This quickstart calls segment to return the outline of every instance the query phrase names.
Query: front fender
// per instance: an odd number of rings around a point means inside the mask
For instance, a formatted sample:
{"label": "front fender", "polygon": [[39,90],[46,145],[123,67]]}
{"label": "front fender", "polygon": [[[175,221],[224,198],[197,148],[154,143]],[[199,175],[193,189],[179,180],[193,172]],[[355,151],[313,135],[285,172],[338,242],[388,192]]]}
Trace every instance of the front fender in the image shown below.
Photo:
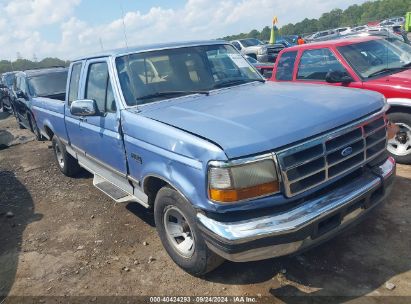
{"label": "front fender", "polygon": [[388,104],[392,106],[400,106],[407,107],[411,108],[411,98],[388,98],[387,101]]}

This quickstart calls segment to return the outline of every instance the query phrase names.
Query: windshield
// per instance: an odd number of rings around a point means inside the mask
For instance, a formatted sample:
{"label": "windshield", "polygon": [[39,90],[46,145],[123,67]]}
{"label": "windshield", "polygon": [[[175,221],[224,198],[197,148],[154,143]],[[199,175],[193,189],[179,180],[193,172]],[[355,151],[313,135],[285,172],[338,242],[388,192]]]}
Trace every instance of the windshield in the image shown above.
{"label": "windshield", "polygon": [[64,93],[66,89],[67,76],[68,72],[64,71],[65,72],[57,72],[36,76],[29,78],[28,82],[30,93],[34,96],[49,96]]}
{"label": "windshield", "polygon": [[14,74],[7,74],[9,75],[4,75],[2,80],[5,85],[10,88],[13,86],[14,79],[14,77],[15,79]]}
{"label": "windshield", "polygon": [[139,53],[118,57],[116,61],[117,72],[125,101],[130,106],[152,102],[173,97],[196,93],[206,93],[214,89],[255,81],[264,81],[258,73],[238,52],[232,45],[210,45],[208,46],[201,46],[162,50]]}
{"label": "windshield", "polygon": [[245,39],[239,40],[244,47],[247,47],[260,45],[264,45],[265,44],[257,39],[251,38],[249,39]]}
{"label": "windshield", "polygon": [[380,72],[386,71],[387,73],[403,67],[407,65],[411,62],[411,52],[409,46],[402,46],[400,47],[383,39],[374,40],[338,47],[338,50],[356,72],[363,78],[367,78],[372,77]]}

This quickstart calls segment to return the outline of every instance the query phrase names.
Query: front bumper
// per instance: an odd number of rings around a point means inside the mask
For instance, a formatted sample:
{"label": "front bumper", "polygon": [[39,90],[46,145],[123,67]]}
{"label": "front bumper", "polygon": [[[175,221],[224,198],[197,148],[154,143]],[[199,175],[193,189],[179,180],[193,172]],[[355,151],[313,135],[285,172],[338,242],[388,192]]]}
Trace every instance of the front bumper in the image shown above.
{"label": "front bumper", "polygon": [[197,218],[199,225],[207,244],[210,249],[227,260],[239,262],[253,261],[286,255],[296,252],[320,243],[330,238],[352,223],[356,222],[385,199],[390,193],[395,175],[395,160],[390,157],[383,164],[372,169],[350,182],[323,195],[307,201],[291,210],[285,212],[244,221],[232,222],[220,222],[206,216],[202,213],[197,213]]}

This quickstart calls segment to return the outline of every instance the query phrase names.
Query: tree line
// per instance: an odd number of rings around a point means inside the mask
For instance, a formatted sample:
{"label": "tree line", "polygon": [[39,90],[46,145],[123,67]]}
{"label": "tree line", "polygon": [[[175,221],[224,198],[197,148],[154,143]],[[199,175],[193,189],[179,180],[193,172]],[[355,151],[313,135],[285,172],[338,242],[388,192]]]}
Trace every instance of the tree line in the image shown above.
{"label": "tree line", "polygon": [[[346,26],[354,26],[366,24],[370,22],[379,21],[387,18],[399,16],[405,16],[406,12],[411,12],[411,0],[379,0],[375,1],[368,1],[360,5],[350,5],[346,10],[334,9],[329,12],[322,14],[320,18],[316,19],[310,19],[306,18],[300,22],[287,24],[281,27],[278,31],[281,35],[300,35],[312,33],[319,31]],[[254,29],[248,33],[243,33],[220,38],[226,40],[233,40],[247,38],[256,38],[264,41],[270,39],[271,28],[267,26],[260,31]]]}
{"label": "tree line", "polygon": [[69,65],[69,61],[65,61],[57,58],[45,58],[40,61],[33,61],[26,59],[20,58],[14,61],[2,60],[0,62],[0,74],[11,71],[22,71],[32,69],[46,68],[63,66],[65,67]]}
{"label": "tree line", "polygon": [[[350,5],[346,10],[334,9],[329,12],[322,14],[320,18],[316,19],[310,19],[306,18],[300,22],[294,24],[290,23],[281,27],[278,31],[281,35],[299,35],[311,33],[323,30],[346,26],[352,26],[361,25],[395,16],[405,16],[406,12],[411,11],[411,0],[378,0],[366,2],[360,5]],[[70,62],[55,58],[46,58],[40,61],[34,60],[23,59],[18,55],[17,61],[0,60],[0,74],[4,72],[52,67],[57,66],[68,66]],[[242,33],[221,38],[225,40],[231,40],[247,38],[256,38],[264,41],[270,39],[271,29],[269,26],[265,26],[261,31],[254,29],[248,33]]]}

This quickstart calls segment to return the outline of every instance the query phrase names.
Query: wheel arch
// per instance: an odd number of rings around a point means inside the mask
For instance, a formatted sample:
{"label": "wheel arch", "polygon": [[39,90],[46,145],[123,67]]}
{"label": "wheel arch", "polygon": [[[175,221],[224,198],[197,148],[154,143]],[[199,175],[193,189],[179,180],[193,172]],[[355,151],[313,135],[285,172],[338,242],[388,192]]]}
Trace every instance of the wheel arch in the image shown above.
{"label": "wheel arch", "polygon": [[48,124],[44,124],[44,130],[49,140],[51,140],[53,137],[55,133],[52,129]]}
{"label": "wheel arch", "polygon": [[150,207],[153,207],[154,205],[155,200],[159,190],[164,187],[168,186],[178,192],[183,198],[189,202],[191,201],[187,198],[187,197],[182,191],[179,186],[177,186],[168,179],[164,177],[157,174],[151,173],[145,176],[142,181],[142,188],[144,192],[148,197],[148,203]]}
{"label": "wheel arch", "polygon": [[388,114],[393,113],[399,113],[404,112],[410,114],[411,114],[411,104],[410,106],[402,105],[392,104],[389,110],[388,109]]}

